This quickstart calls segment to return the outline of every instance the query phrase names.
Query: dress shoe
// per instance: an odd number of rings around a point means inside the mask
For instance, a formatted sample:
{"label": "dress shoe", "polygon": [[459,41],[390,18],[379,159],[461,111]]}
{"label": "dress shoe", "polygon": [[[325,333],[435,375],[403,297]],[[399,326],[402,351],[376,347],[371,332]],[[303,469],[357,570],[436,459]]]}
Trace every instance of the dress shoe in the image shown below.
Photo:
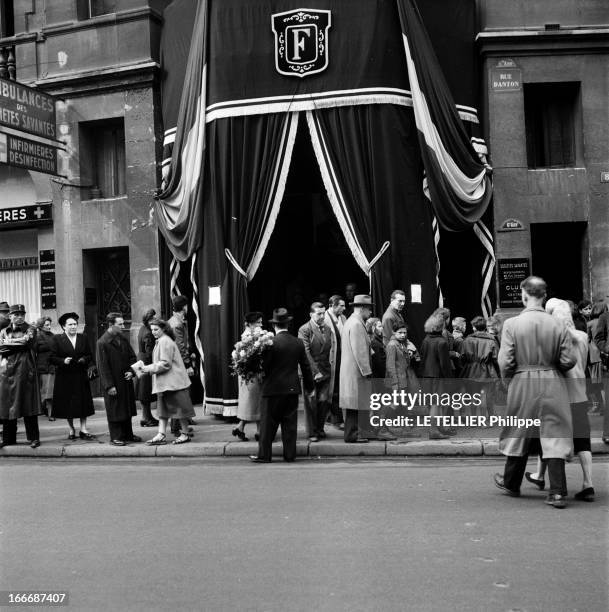
{"label": "dress shoe", "polygon": [[574,499],[581,501],[592,502],[594,501],[595,491],[593,487],[588,487],[583,489],[574,495]]}
{"label": "dress shoe", "polygon": [[30,447],[33,449],[38,448],[40,445],[40,441],[38,440],[34,440],[30,443]]}
{"label": "dress shoe", "polygon": [[243,431],[238,428],[236,428],[232,430],[232,434],[234,437],[238,437],[240,440],[245,442],[249,440]]}
{"label": "dress shoe", "polygon": [[157,419],[151,418],[153,419],[144,420],[140,420],[140,426],[143,427],[154,427],[158,426],[159,422]]}
{"label": "dress shoe", "polygon": [[250,456],[249,458],[251,462],[256,463],[269,463],[272,461],[264,459],[257,456]]}
{"label": "dress shoe", "polygon": [[494,482],[496,486],[502,490],[508,495],[514,497],[520,497],[520,490],[514,490],[510,489],[505,485],[504,481],[504,477],[500,474],[496,473],[493,477]]}
{"label": "dress shoe", "polygon": [[111,440],[110,444],[116,446],[126,446],[127,444],[125,441],[121,440]]}
{"label": "dress shoe", "polygon": [[68,439],[71,440],[76,440],[77,438],[75,431],[73,431],[69,434]]}
{"label": "dress shoe", "polygon": [[558,509],[562,509],[566,507],[565,497],[561,495],[555,494],[549,494],[543,502],[554,507]]}
{"label": "dress shoe", "polygon": [[81,439],[88,440],[92,440],[96,439],[96,436],[87,432],[80,431],[79,434],[79,438]]}
{"label": "dress shoe", "polygon": [[140,436],[134,435],[130,438],[129,442],[132,442],[137,443],[142,442],[142,438]]}
{"label": "dress shoe", "polygon": [[530,472],[525,472],[525,476],[526,480],[537,486],[539,490],[543,490],[545,487],[545,480],[543,479],[537,479],[532,477],[532,473]]}

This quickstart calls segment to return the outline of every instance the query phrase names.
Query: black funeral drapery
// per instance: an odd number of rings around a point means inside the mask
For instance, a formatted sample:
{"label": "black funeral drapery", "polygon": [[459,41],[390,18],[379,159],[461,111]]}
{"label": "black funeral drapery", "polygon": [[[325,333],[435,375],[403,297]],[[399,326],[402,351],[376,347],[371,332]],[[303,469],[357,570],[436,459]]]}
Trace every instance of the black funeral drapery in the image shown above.
{"label": "black funeral drapery", "polygon": [[[248,308],[247,283],[254,276],[273,228],[282,198],[297,126],[298,117],[294,114],[286,113],[226,118],[208,124],[208,162],[206,167],[205,222],[203,246],[200,253],[199,281],[198,285],[202,300],[201,313],[201,335],[205,357],[206,407],[208,412],[231,416],[236,414],[237,381],[229,372],[231,347],[239,338],[243,330],[244,315]],[[214,292],[221,294],[220,304],[210,304],[210,286],[214,302]]]}
{"label": "black funeral drapery", "polygon": [[[357,253],[358,245],[368,263],[372,263],[387,241],[391,244],[372,266],[372,293],[376,304],[375,313],[381,316],[393,289],[404,288],[407,295],[407,317],[411,326],[413,338],[417,338],[432,305],[437,304],[437,294],[431,212],[421,188],[423,169],[416,137],[416,127],[411,109],[392,105],[366,105],[316,110],[309,113],[309,125],[316,154],[332,206],[356,261],[363,267]],[[422,303],[410,303],[412,285],[420,285]]]}

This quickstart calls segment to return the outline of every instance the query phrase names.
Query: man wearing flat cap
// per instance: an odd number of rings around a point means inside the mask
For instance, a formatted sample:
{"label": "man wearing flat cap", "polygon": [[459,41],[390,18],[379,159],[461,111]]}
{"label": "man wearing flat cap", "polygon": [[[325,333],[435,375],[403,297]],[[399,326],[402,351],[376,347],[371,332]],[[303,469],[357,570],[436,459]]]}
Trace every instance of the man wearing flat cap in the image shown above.
{"label": "man wearing flat cap", "polygon": [[31,447],[36,449],[40,444],[40,439],[37,415],[41,414],[41,406],[34,350],[36,333],[34,328],[25,322],[25,305],[17,304],[9,308],[10,324],[0,331],[0,418],[3,424],[2,446],[16,445],[17,419],[23,418],[27,437]]}
{"label": "man wearing flat cap", "polygon": [[6,301],[0,301],[0,331],[6,327],[10,324],[9,312],[10,308]]}
{"label": "man wearing flat cap", "polygon": [[368,421],[369,409],[369,398],[361,396],[364,380],[372,377],[370,341],[366,328],[365,323],[372,313],[373,304],[371,296],[359,294],[355,296],[352,304],[353,312],[344,325],[341,337],[341,357],[339,399],[345,415],[344,434],[344,442],[349,443],[358,443],[369,442],[363,434],[364,428],[360,428],[359,423],[360,418]]}
{"label": "man wearing flat cap", "polygon": [[303,376],[303,385],[307,393],[312,394],[316,388],[303,341],[291,335],[288,331],[289,322],[293,319],[285,308],[274,309],[273,317],[269,322],[273,324],[276,335],[264,358],[264,379],[262,385],[262,397],[259,448],[258,455],[249,457],[255,463],[270,463],[272,456],[272,443],[280,424],[283,446],[283,459],[288,462],[294,461],[296,456],[297,420],[298,397],[300,393],[299,365]]}

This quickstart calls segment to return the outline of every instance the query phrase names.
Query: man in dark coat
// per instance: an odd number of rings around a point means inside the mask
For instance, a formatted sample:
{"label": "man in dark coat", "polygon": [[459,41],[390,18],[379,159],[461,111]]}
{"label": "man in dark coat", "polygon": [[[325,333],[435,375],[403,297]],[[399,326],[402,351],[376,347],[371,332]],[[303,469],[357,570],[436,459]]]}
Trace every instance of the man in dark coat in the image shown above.
{"label": "man in dark coat", "polygon": [[307,435],[312,442],[317,442],[321,438],[325,438],[324,425],[330,406],[334,384],[334,371],[332,367],[331,353],[335,346],[335,341],[330,329],[325,323],[325,306],[320,302],[314,302],[310,308],[310,321],[299,328],[298,337],[303,341],[307,357],[314,377],[315,387],[315,393],[311,399],[305,394],[304,405],[306,420]]}
{"label": "man in dark coat", "polygon": [[25,305],[18,304],[10,307],[9,313],[10,319],[9,325],[0,331],[0,418],[3,424],[2,446],[16,444],[17,418],[24,418],[27,439],[33,449],[40,445],[39,438],[38,416],[41,412],[39,387],[34,350],[36,334],[35,328],[25,323]]}
{"label": "man in dark coat", "polygon": [[109,313],[106,318],[109,330],[97,341],[97,362],[107,415],[111,442],[114,446],[124,446],[129,442],[141,442],[141,438],[133,434],[131,418],[137,414],[133,381],[133,373],[130,366],[138,361],[130,344],[123,334],[124,320],[121,313]]}
{"label": "man in dark coat", "polygon": [[315,385],[303,342],[288,333],[288,324],[292,318],[284,307],[273,310],[273,317],[270,321],[274,326],[276,335],[271,346],[265,356],[263,368],[265,377],[262,384],[262,398],[259,449],[257,456],[249,456],[252,461],[258,463],[270,463],[272,455],[272,443],[279,425],[281,425],[284,461],[293,462],[296,455],[298,397],[300,393],[299,365],[302,373],[304,390],[310,394],[314,393]]}
{"label": "man in dark coat", "polygon": [[405,325],[405,320],[403,315],[406,299],[405,292],[401,290],[394,290],[391,295],[389,306],[383,315],[382,319],[383,333],[383,343],[386,348],[393,335],[395,327]]}

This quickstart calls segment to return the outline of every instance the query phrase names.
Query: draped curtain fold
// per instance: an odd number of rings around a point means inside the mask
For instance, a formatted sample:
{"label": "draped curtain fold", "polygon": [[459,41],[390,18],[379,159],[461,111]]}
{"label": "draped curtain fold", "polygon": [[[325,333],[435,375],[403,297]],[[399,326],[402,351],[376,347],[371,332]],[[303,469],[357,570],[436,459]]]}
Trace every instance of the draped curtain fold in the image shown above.
{"label": "draped curtain fold", "polygon": [[[346,240],[358,264],[368,274],[371,263],[371,290],[376,305],[375,313],[381,316],[393,289],[402,288],[407,292],[408,319],[414,330],[421,329],[431,303],[437,303],[434,254],[434,239],[431,227],[431,213],[421,189],[422,167],[414,120],[409,109],[392,105],[372,105],[321,109],[309,112],[309,127],[315,152],[330,202]],[[421,285],[423,304],[409,302],[411,285]]]}
{"label": "draped curtain fold", "polygon": [[221,306],[207,306],[201,322],[201,333],[206,360],[206,407],[209,412],[232,416],[236,409],[236,380],[228,376],[228,368],[232,346],[239,338],[243,330],[244,315],[248,307],[247,284],[255,275],[273,230],[283,196],[298,124],[298,115],[294,113],[236,117],[216,120],[208,126],[209,161],[206,176],[205,214],[206,224],[201,259],[199,288],[204,305],[209,304],[209,287],[218,287],[221,295]]}

